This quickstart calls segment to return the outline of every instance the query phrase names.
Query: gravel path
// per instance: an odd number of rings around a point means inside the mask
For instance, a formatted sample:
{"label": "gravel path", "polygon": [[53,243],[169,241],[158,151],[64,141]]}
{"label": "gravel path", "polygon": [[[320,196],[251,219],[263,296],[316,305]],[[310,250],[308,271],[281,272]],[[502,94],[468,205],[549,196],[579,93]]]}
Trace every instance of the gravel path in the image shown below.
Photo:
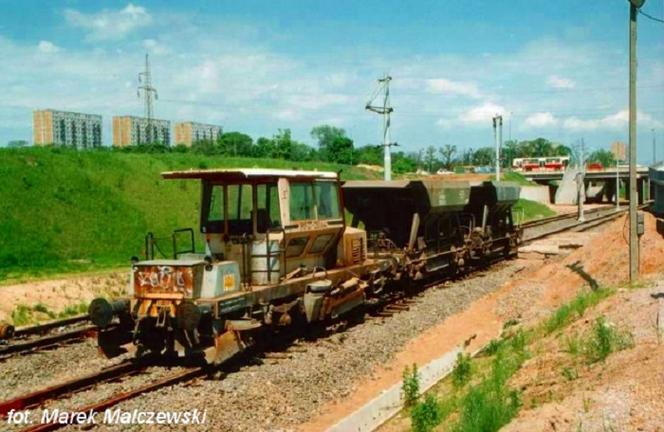
{"label": "gravel path", "polygon": [[[373,319],[340,333],[336,333],[312,342],[300,341],[291,348],[281,360],[267,358],[260,364],[246,366],[220,380],[202,380],[161,390],[118,405],[123,410],[153,411],[163,409],[178,411],[207,410],[207,422],[204,426],[191,427],[187,430],[212,430],[237,431],[286,429],[295,427],[315,415],[324,403],[344,398],[352,392],[359,379],[370,374],[376,366],[387,363],[409,340],[453,314],[461,311],[478,298],[497,289],[523,266],[516,261],[498,264],[486,273],[478,273],[466,279],[449,283],[427,290],[410,309],[384,319]],[[101,425],[96,430],[119,430],[118,426]],[[141,425],[123,426],[121,430],[142,430]],[[160,426],[150,430],[175,430],[175,427]],[[100,394],[93,394],[93,400],[98,400]]]}

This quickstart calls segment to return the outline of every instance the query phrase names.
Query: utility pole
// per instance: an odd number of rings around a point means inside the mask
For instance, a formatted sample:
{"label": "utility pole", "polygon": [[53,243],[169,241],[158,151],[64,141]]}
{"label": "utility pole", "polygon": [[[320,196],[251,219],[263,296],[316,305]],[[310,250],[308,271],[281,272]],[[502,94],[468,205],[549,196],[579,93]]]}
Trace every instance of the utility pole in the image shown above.
{"label": "utility pole", "polygon": [[639,249],[637,231],[637,202],[638,200],[636,179],[637,145],[636,128],[637,124],[636,99],[637,61],[636,57],[637,31],[637,18],[639,8],[643,6],[646,0],[630,0],[629,45],[629,261],[629,274],[631,283],[635,283],[639,276]]}
{"label": "utility pole", "polygon": [[[378,86],[372,97],[366,104],[365,109],[383,115],[383,136],[384,158],[384,181],[391,181],[391,146],[395,146],[398,144],[390,142],[390,115],[393,111],[393,107],[390,107],[389,94],[389,84],[392,78],[387,74],[382,78],[378,79]],[[381,92],[383,93],[383,101],[382,106],[378,105],[371,105]]]}
{"label": "utility pole", "polygon": [[652,136],[652,143],[653,155],[653,166],[656,165],[657,161],[656,154],[656,135],[654,127],[652,130],[651,128]]}
{"label": "utility pole", "polygon": [[137,89],[137,95],[140,99],[142,93],[144,98],[145,112],[145,116],[147,120],[146,137],[146,141],[148,144],[152,144],[153,138],[153,117],[154,113],[153,108],[153,98],[158,99],[157,89],[152,86],[151,74],[148,55],[146,52],[145,57],[145,70],[138,74],[138,80],[140,85]]}
{"label": "utility pole", "polygon": [[580,170],[577,174],[577,195],[578,217],[578,222],[584,222],[585,220],[584,214],[585,190],[585,143],[582,137],[580,148]]}
{"label": "utility pole", "polygon": [[493,123],[495,146],[495,171],[496,181],[500,181],[500,149],[502,145],[502,130],[503,120],[502,115],[496,114],[492,119]]}

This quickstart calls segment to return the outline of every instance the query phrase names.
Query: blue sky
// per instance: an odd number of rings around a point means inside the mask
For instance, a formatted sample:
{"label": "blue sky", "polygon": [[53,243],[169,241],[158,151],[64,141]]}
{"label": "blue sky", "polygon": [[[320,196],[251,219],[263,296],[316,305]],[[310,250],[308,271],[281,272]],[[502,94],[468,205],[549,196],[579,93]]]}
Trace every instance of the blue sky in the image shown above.
{"label": "blue sky", "polygon": [[[570,145],[583,138],[590,148],[607,148],[612,141],[627,139],[627,0],[550,1],[546,0],[490,1],[246,1],[128,2],[98,1],[0,1],[0,145],[12,139],[31,139],[31,111],[39,107],[98,113],[104,116],[104,142],[111,143],[111,116],[118,114],[142,114],[142,103],[136,96],[137,77],[146,51],[151,54],[154,82],[160,97],[156,104],[156,116],[174,121],[191,120],[221,124],[227,131],[239,130],[254,136],[271,136],[279,128],[291,128],[296,139],[312,144],[309,132],[314,125],[329,123],[345,128],[358,145],[380,142],[380,117],[363,109],[375,86],[375,79],[385,73],[392,74],[393,138],[407,151],[450,143],[461,149],[492,144],[491,115],[501,112],[505,118],[505,138],[527,139],[542,136]],[[639,160],[649,162],[652,157],[652,129],[656,130],[660,156],[664,159],[664,25],[640,17],[639,24]],[[664,17],[664,1],[648,0],[643,10],[657,17]]]}

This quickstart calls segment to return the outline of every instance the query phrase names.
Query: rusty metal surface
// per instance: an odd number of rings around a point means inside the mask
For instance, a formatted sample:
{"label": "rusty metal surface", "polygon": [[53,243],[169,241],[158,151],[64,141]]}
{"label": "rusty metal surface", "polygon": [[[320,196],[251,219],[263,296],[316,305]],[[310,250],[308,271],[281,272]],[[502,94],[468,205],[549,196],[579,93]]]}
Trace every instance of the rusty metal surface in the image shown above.
{"label": "rusty metal surface", "polygon": [[6,355],[37,350],[64,343],[65,342],[71,342],[94,336],[96,333],[96,326],[85,326],[85,327],[78,329],[23,342],[18,342],[3,346],[0,347],[0,357],[4,357]]}
{"label": "rusty metal surface", "polygon": [[121,376],[137,372],[145,367],[136,363],[127,361],[106,369],[78,378],[67,381],[63,383],[40,390],[6,401],[0,403],[0,418],[5,417],[10,410],[21,410],[36,406],[47,400],[61,396],[65,394],[80,390],[110,379],[115,379]]}
{"label": "rusty metal surface", "polygon": [[64,319],[51,321],[36,325],[16,328],[14,333],[14,337],[20,337],[29,335],[42,334],[47,332],[55,328],[66,326],[82,322],[88,321],[89,318],[87,314],[83,314]]}
{"label": "rusty metal surface", "polygon": [[196,287],[200,288],[200,284],[202,280],[203,263],[198,262],[192,265],[188,265],[165,263],[163,265],[157,264],[136,264],[132,270],[134,274],[134,291],[136,297],[147,297],[154,294],[180,294],[185,297],[191,297]]}
{"label": "rusty metal surface", "polygon": [[[196,368],[183,371],[145,385],[133,390],[118,394],[110,398],[73,410],[76,412],[100,412],[122,402],[153,391],[204,376],[206,372],[203,368]],[[51,423],[45,423],[23,429],[23,432],[39,432],[52,431],[67,426],[67,424]]]}

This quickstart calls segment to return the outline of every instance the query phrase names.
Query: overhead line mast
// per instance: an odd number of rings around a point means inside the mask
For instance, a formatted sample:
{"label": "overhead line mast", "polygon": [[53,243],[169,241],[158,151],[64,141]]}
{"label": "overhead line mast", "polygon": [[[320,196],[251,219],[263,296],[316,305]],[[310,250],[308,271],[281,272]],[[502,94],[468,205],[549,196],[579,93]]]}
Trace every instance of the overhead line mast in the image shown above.
{"label": "overhead line mast", "polygon": [[[398,145],[399,144],[390,142],[390,115],[393,111],[393,109],[390,105],[389,96],[389,85],[392,78],[387,74],[382,78],[378,79],[378,85],[372,96],[365,106],[365,109],[383,115],[383,136],[384,158],[384,178],[387,182],[391,180],[391,154],[390,147]],[[373,103],[382,92],[383,96],[383,102],[382,106],[378,105],[373,105]]]}
{"label": "overhead line mast", "polygon": [[153,96],[156,101],[158,97],[157,89],[152,86],[151,74],[148,54],[146,52],[145,57],[145,70],[138,74],[138,80],[140,85],[137,89],[137,95],[140,99],[142,93],[144,98],[145,110],[145,116],[147,120],[146,136],[148,144],[151,144],[156,137],[156,133],[153,137],[154,130],[153,123],[154,114],[153,103]]}

